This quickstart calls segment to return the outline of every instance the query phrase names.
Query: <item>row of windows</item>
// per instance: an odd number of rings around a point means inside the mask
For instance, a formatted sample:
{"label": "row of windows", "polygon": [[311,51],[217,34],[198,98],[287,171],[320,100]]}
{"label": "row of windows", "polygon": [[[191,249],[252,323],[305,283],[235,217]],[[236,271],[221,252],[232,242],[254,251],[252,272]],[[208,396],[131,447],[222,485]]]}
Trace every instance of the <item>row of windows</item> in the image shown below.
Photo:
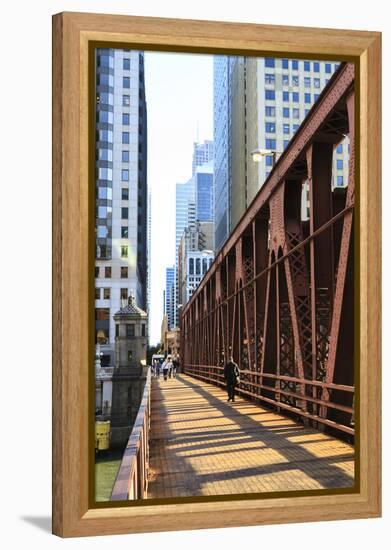
{"label": "row of windows", "polygon": [[[189,275],[200,275],[201,273],[201,258],[189,258]],[[212,258],[202,258],[202,274],[205,274],[208,269],[212,263]]]}
{"label": "row of windows", "polygon": [[[113,160],[113,149],[98,148],[98,160],[100,160],[112,162]],[[129,162],[129,151],[125,150],[123,150],[121,160],[122,158],[122,162]]]}
{"label": "row of windows", "polygon": [[[292,70],[299,70],[299,60],[294,60],[282,59],[282,69],[289,69],[289,61]],[[265,67],[275,68],[275,58],[265,58]],[[320,72],[320,62],[312,62],[312,66],[313,72]],[[309,72],[311,69],[311,61],[304,61],[304,71]],[[332,67],[330,63],[325,63],[325,72],[329,74],[332,72]],[[335,64],[334,68],[337,69],[338,65]]]}
{"label": "row of windows", "polygon": [[[292,82],[292,86],[299,87],[299,76],[297,75],[290,76],[289,74],[282,74],[282,84],[285,86],[290,86],[290,82]],[[311,79],[310,77],[304,77],[304,88],[311,88],[311,81],[315,89],[316,88],[320,88],[320,78],[315,78]],[[275,83],[275,74],[265,73],[265,84],[274,85]],[[326,79],[326,84],[328,81]]]}
{"label": "row of windows", "polygon": [[[268,100],[275,100],[276,96],[276,94],[275,90],[267,89],[265,91],[265,99]],[[292,92],[292,100],[298,102],[299,100],[299,93],[297,92]],[[289,92],[287,91],[283,91],[283,101],[289,101]],[[314,88],[320,89],[320,80],[318,79],[314,79]],[[308,88],[312,87],[310,82],[305,82],[304,86],[306,87],[304,88]],[[299,87],[299,83],[298,82],[292,85]],[[310,94],[305,94],[305,96],[310,97]],[[315,95],[314,97],[316,98],[319,96]]]}
{"label": "row of windows", "polygon": [[104,289],[99,288],[95,288],[95,299],[97,300],[101,299],[102,295],[101,291],[103,290],[103,299],[110,299],[111,293],[111,289],[109,288],[102,288]]}
{"label": "row of windows", "polygon": [[[111,288],[95,288],[95,299],[98,300],[103,299],[108,301],[111,297]],[[100,311],[95,314],[100,317],[96,320],[108,320],[107,314],[105,310],[108,308],[99,308]],[[120,299],[128,299],[129,293],[127,288],[120,288]]]}
{"label": "row of windows", "polygon": [[[106,266],[102,269],[104,269],[103,274],[103,278],[106,279],[111,279],[111,266]],[[128,273],[129,271],[127,266],[121,266],[120,275],[121,275],[121,279],[127,279],[128,277]],[[99,279],[101,275],[101,269],[98,265],[96,266],[95,267],[95,279]]]}
{"label": "row of windows", "polygon": [[[97,232],[98,238],[106,238],[110,237],[109,230],[108,226],[103,225],[99,225],[97,229]],[[128,226],[122,226],[121,229],[121,238],[128,238],[129,236],[129,230]],[[122,257],[127,257],[127,251],[124,251],[125,256],[124,254]]]}

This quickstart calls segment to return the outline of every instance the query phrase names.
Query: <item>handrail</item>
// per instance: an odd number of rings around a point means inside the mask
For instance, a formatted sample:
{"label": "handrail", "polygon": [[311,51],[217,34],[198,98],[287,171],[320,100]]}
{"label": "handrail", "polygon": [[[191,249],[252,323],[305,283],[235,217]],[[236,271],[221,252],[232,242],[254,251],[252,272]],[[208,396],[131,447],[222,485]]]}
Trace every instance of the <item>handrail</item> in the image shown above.
{"label": "handrail", "polygon": [[138,413],[124,453],[120,467],[115,481],[110,499],[111,501],[145,499],[147,495],[148,483],[149,443],[150,417],[151,372],[149,368],[143,395]]}
{"label": "handrail", "polygon": [[[312,403],[323,407],[353,413],[353,408],[321,399],[318,399],[304,393],[295,393],[291,391],[287,391],[278,386],[280,382],[293,382],[311,386],[350,393],[354,393],[354,388],[349,386],[322,382],[318,381],[280,375],[276,375],[248,370],[241,370],[240,375],[250,375],[254,377],[267,378],[275,380],[277,387],[269,386],[253,381],[255,380],[242,379],[236,389],[239,393],[265,402],[284,409],[296,414],[304,418],[308,418],[354,436],[354,428],[333,421],[316,414],[312,414],[297,406],[280,401],[280,395],[296,399],[296,405],[302,402]],[[224,367],[213,365],[186,365],[186,373],[194,377],[223,386],[227,386],[223,376],[220,372]],[[263,390],[274,393],[275,397],[273,399],[262,394],[261,391],[249,391],[241,386],[249,386],[254,389]],[[213,368],[216,372],[210,372]],[[200,374],[202,370],[205,374]]]}

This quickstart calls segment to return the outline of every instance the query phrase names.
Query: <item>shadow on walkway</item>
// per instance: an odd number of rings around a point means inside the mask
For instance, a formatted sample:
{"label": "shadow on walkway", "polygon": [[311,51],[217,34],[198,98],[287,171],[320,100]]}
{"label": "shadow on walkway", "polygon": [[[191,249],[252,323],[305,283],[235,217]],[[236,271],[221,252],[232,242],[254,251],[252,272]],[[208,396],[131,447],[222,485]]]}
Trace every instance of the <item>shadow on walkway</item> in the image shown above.
{"label": "shadow on walkway", "polygon": [[255,493],[296,490],[342,488],[352,487],[354,482],[354,449],[349,445],[321,432],[304,426],[242,398],[232,403],[225,402],[226,394],[222,389],[183,375],[165,382],[153,380],[152,401],[150,464],[152,475],[149,486],[149,498],[159,498],[224,494]]}

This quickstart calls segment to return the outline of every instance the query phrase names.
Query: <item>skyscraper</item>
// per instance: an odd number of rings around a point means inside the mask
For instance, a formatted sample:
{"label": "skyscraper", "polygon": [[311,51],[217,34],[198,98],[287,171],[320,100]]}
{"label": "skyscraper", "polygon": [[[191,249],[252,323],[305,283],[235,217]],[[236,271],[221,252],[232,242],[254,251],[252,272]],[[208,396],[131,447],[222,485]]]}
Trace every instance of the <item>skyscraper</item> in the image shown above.
{"label": "skyscraper", "polygon": [[194,143],[193,146],[192,176],[194,174],[197,166],[200,166],[207,163],[213,159],[214,155],[214,145],[213,141],[209,140],[205,140],[204,142],[200,143]]}
{"label": "skyscraper", "polygon": [[113,359],[115,336],[114,315],[127,300],[131,292],[135,296],[137,305],[145,311],[147,304],[147,181],[146,176],[147,144],[147,116],[144,83],[144,52],[112,49],[98,49],[96,60],[96,239],[95,295],[96,342],[100,344],[105,365],[114,365]]}
{"label": "skyscraper", "polygon": [[164,297],[164,314],[167,318],[168,330],[171,330],[175,325],[175,310],[176,306],[175,291],[175,279],[176,271],[175,266],[166,268],[166,283]]}
{"label": "skyscraper", "polygon": [[214,73],[213,77],[214,95],[213,103],[214,117],[214,210],[215,236],[215,244],[216,250],[220,249],[229,234],[230,219],[229,202],[230,173],[231,125],[230,109],[231,97],[231,87],[230,87],[232,67],[235,58],[228,56],[214,56]]}
{"label": "skyscraper", "polygon": [[204,221],[213,222],[214,218],[214,204],[213,181],[213,159],[211,161],[196,167],[194,177],[195,196],[196,218],[197,221]]}
{"label": "skyscraper", "polygon": [[151,336],[151,317],[150,313],[151,303],[151,269],[152,259],[151,255],[152,251],[151,245],[152,235],[152,195],[150,189],[148,189],[148,198],[147,211],[148,215],[147,232],[147,309],[146,309],[148,316],[148,335]]}
{"label": "skyscraper", "polygon": [[[336,62],[293,60],[289,59],[228,57],[216,56],[214,63],[214,130],[215,152],[215,222],[216,252],[220,249],[268,176],[272,168],[273,159],[271,155],[264,157],[262,162],[254,163],[251,154],[254,149],[264,149],[276,151],[277,157],[281,154],[338,66]],[[347,183],[348,165],[348,140],[344,140],[335,150],[333,169],[333,186],[343,186]]]}

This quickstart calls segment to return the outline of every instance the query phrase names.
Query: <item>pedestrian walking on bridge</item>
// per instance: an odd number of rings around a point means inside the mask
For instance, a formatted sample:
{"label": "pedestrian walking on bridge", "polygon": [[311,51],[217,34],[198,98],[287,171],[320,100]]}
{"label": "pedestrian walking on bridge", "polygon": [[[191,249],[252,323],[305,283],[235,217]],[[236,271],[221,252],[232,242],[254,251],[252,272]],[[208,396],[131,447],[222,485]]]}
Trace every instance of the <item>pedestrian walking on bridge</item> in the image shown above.
{"label": "pedestrian walking on bridge", "polygon": [[224,368],[224,376],[226,383],[227,390],[228,396],[228,402],[230,401],[235,402],[235,386],[239,384],[240,380],[240,372],[238,366],[234,361],[232,354],[229,360],[226,364]]}

